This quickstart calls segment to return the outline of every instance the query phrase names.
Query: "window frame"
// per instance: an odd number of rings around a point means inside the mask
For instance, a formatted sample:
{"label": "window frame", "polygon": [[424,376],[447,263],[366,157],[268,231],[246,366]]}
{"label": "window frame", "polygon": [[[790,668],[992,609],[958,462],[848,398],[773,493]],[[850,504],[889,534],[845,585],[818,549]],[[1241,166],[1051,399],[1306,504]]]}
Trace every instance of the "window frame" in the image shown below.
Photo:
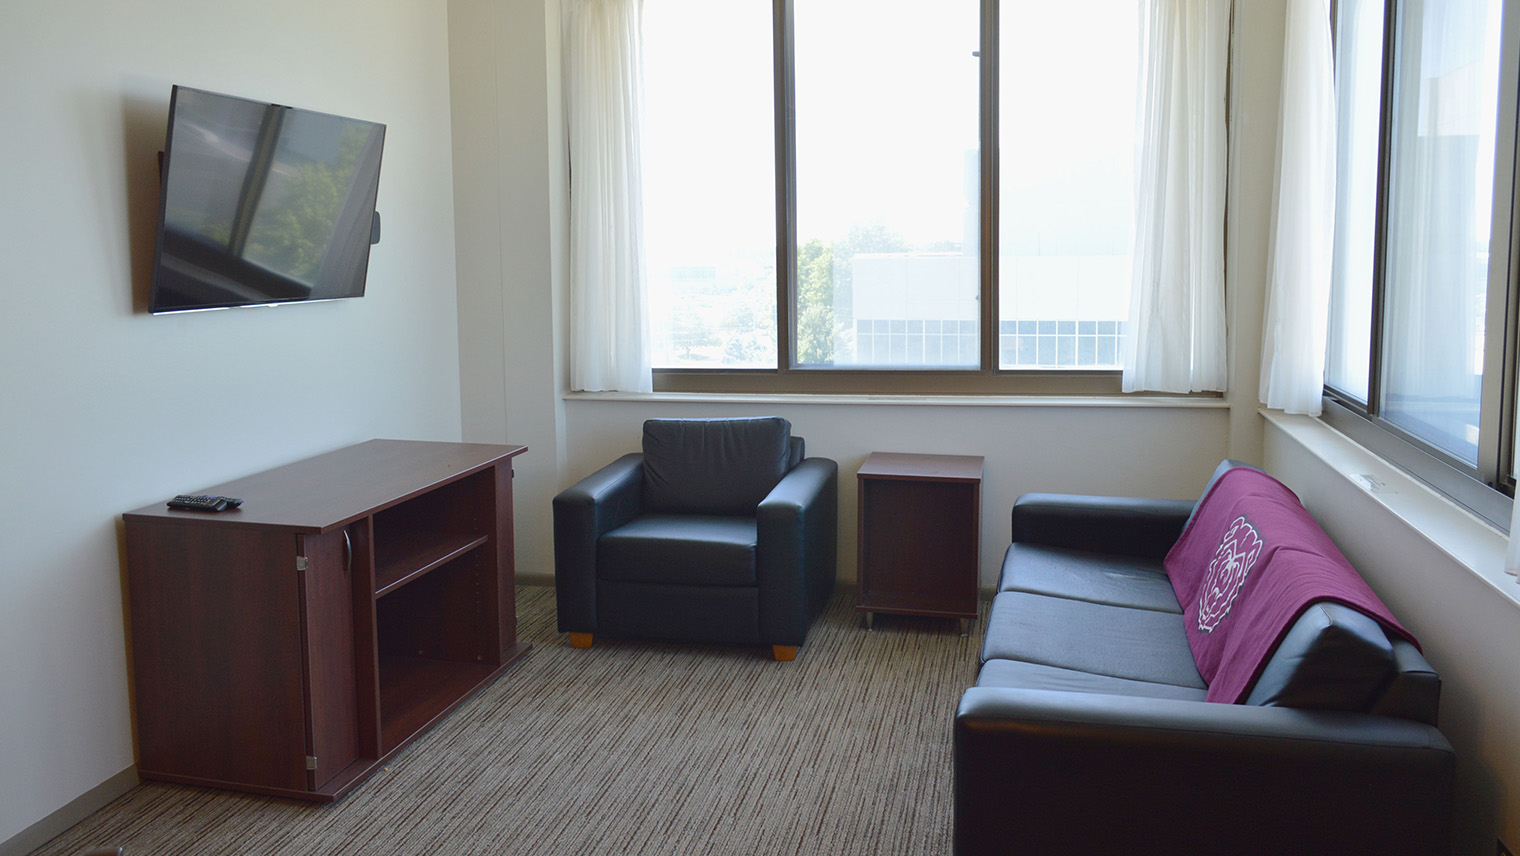
{"label": "window frame", "polygon": [[[1508,532],[1513,506],[1517,404],[1517,367],[1520,363],[1520,222],[1516,175],[1520,168],[1520,132],[1517,128],[1517,107],[1520,103],[1519,49],[1520,3],[1503,0],[1499,54],[1499,86],[1495,118],[1494,177],[1484,325],[1484,345],[1477,466],[1472,466],[1382,417],[1385,361],[1385,309],[1388,256],[1389,195],[1392,178],[1393,107],[1396,97],[1401,17],[1408,0],[1382,0],[1384,20],[1379,115],[1377,196],[1374,233],[1370,352],[1367,402],[1327,381],[1324,390],[1322,420],[1498,528]],[[1332,2],[1332,34],[1337,34],[1343,2]]]}
{"label": "window frame", "polygon": [[999,0],[979,0],[979,231],[979,365],[974,368],[847,368],[795,365],[797,247],[796,216],[795,52],[793,0],[772,0],[775,138],[777,267],[777,367],[758,369],[654,368],[655,392],[783,394],[954,395],[1123,395],[1121,370],[1065,367],[1005,369],[999,367],[998,237]]}

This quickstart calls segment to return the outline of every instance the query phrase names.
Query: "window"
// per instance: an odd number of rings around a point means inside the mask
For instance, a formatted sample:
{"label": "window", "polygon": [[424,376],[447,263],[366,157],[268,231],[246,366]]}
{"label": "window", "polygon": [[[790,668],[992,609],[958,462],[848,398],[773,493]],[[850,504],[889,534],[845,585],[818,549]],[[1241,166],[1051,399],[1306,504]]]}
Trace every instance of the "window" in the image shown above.
{"label": "window", "polygon": [[[1140,3],[1053,3],[1048,0],[1003,1],[1000,34],[1000,220],[999,365],[1003,368],[1098,367],[1119,370],[1131,275],[1135,133]],[[1052,34],[1080,34],[1079,38],[1052,38]]]}
{"label": "window", "polygon": [[644,4],[643,47],[645,62],[644,169],[645,245],[654,365],[662,367],[709,368],[776,368],[776,205],[774,151],[771,10],[765,3],[716,3],[709,0],[653,0]]}
{"label": "window", "polygon": [[[1512,197],[1508,184],[1514,163],[1513,121],[1499,123],[1503,0],[1444,0],[1440,2],[1340,0],[1336,23],[1339,136],[1337,205],[1331,319],[1326,376],[1331,418],[1497,523],[1508,516],[1492,486],[1512,491],[1513,375],[1506,375],[1506,354],[1513,352],[1511,295],[1515,292],[1509,245]],[[1512,73],[1505,98],[1516,98]]]}
{"label": "window", "polygon": [[978,61],[978,0],[939,0],[929,15],[900,4],[852,0],[804,0],[795,4],[796,204],[796,366],[978,367],[980,360]]}
{"label": "window", "polygon": [[902,0],[786,0],[713,3],[696,0],[645,0],[643,25],[646,107],[643,142],[647,252],[657,389],[938,392],[1043,389],[1066,392],[1116,392],[1129,285],[1140,2],[1119,0],[1067,4],[1022,0],[948,0],[930,5]]}

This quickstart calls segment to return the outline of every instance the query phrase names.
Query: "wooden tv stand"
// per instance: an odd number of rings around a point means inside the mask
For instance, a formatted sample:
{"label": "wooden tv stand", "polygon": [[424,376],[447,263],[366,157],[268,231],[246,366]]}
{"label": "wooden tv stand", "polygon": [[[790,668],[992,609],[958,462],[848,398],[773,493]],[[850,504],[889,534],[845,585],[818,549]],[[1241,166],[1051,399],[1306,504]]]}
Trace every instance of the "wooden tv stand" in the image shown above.
{"label": "wooden tv stand", "polygon": [[528,652],[516,638],[510,459],[526,450],[521,446],[373,440],[200,491],[243,499],[241,509],[216,513],[171,510],[159,503],[124,515],[139,776],[321,801],[336,800],[393,754]]}

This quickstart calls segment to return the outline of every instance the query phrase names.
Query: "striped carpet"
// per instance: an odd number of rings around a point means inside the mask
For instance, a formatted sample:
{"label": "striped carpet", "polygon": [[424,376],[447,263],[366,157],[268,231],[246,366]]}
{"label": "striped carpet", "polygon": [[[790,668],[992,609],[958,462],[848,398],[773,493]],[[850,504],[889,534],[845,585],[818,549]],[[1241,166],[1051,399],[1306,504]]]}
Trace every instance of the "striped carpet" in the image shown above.
{"label": "striped carpet", "polygon": [[125,846],[128,856],[187,854],[893,854],[942,854],[951,851],[951,719],[960,695],[974,681],[980,622],[962,639],[953,621],[878,616],[874,633],[861,629],[849,588],[838,591],[793,663],[772,662],[768,650],[600,641],[590,650],[574,650],[555,629],[553,588],[518,588],[519,635],[535,647],[525,659],[397,756],[337,804],[323,805],[146,782],[35,852],[47,856],[74,856],[94,846]]}

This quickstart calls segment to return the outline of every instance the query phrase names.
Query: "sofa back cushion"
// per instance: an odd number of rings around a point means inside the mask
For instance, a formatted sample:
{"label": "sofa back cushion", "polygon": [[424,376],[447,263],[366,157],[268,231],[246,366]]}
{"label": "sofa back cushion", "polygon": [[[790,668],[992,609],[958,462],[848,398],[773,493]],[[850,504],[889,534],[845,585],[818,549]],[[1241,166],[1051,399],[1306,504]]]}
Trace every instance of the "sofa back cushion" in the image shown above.
{"label": "sofa back cushion", "polygon": [[1214,470],[1200,495],[1200,500],[1194,504],[1194,508],[1184,524],[1183,528],[1184,532],[1190,527],[1197,514],[1203,497],[1208,495],[1213,487],[1226,472],[1237,467],[1247,467],[1251,466],[1235,459],[1224,459]]}
{"label": "sofa back cushion", "polygon": [[651,419],[644,423],[643,444],[644,510],[653,513],[731,515],[754,515],[759,502],[771,491],[789,469],[794,450],[788,420],[777,416],[752,418],[692,419]]}
{"label": "sofa back cushion", "polygon": [[1360,611],[1336,602],[1320,601],[1310,605],[1284,635],[1257,678],[1245,702],[1254,705],[1365,712],[1370,711],[1395,677],[1396,667],[1393,646],[1380,624]]}

